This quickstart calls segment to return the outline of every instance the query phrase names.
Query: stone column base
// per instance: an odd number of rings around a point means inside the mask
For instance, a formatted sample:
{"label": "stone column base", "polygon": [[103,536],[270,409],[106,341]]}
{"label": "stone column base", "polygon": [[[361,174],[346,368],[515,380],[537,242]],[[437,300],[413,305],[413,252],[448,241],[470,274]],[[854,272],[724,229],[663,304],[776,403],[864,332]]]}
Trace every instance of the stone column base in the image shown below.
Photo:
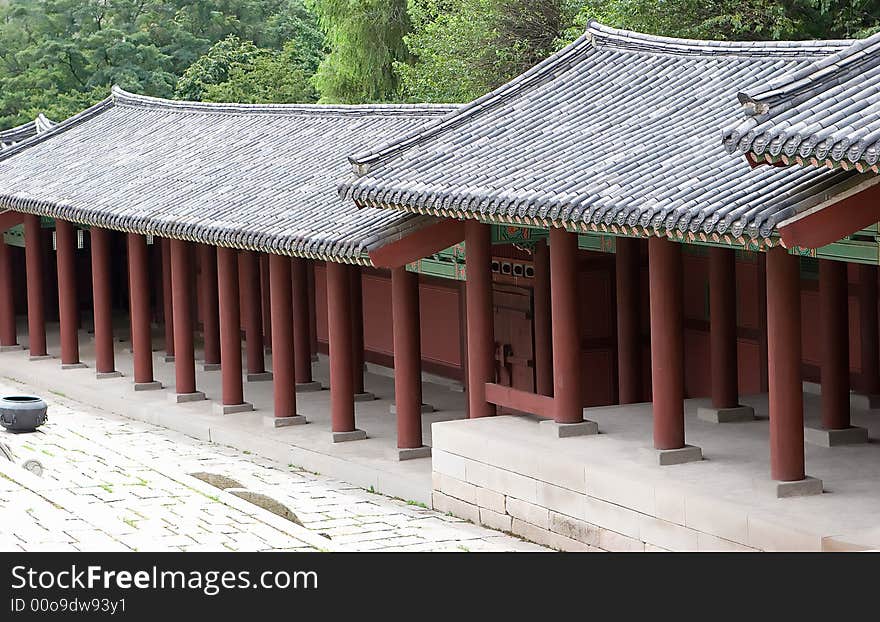
{"label": "stone column base", "polygon": [[220,363],[204,363],[203,366],[203,371],[209,372],[212,371],[218,371],[222,368]]}
{"label": "stone column base", "polygon": [[[436,410],[432,405],[423,403],[420,409],[421,414],[426,414],[435,412]],[[389,410],[390,414],[396,415],[397,413],[396,403],[391,403]]]}
{"label": "stone column base", "polygon": [[303,415],[294,415],[296,416],[280,417],[264,417],[263,421],[266,426],[277,428],[307,424],[308,420]]}
{"label": "stone column base", "polygon": [[738,405],[738,406],[731,408],[698,407],[697,412],[698,419],[712,423],[728,423],[754,421],[755,417],[754,409],[749,406]]}
{"label": "stone column base", "polygon": [[817,495],[823,493],[823,485],[822,480],[807,476],[803,480],[791,481],[771,481],[771,489],[777,498],[782,498]]}
{"label": "stone column base", "polygon": [[84,363],[78,362],[76,363],[62,363],[61,368],[63,370],[80,369],[89,367]]}
{"label": "stone column base", "polygon": [[253,405],[250,403],[244,402],[239,404],[226,404],[214,403],[212,409],[214,414],[223,415],[233,414],[252,411],[254,410]]}
{"label": "stone column base", "polygon": [[880,409],[880,395],[873,394],[851,393],[850,396],[850,405],[854,408],[868,410],[873,410]]}
{"label": "stone column base", "polygon": [[118,371],[112,371],[110,372],[97,372],[96,377],[98,380],[114,378],[118,378],[123,376],[122,372]]}
{"label": "stone column base", "polygon": [[0,353],[4,352],[24,350],[24,346],[16,344],[14,345],[6,345],[0,346]]}
{"label": "stone column base", "polygon": [[363,392],[361,393],[356,393],[354,396],[354,402],[360,402],[373,401],[377,398],[373,393],[369,392]]}
{"label": "stone column base", "polygon": [[248,373],[245,379],[249,382],[256,382],[269,381],[273,380],[273,376],[272,372],[260,372],[258,373]]}
{"label": "stone column base", "polygon": [[199,401],[207,399],[204,392],[197,391],[192,393],[177,393],[168,395],[170,401],[174,403],[185,403]]}
{"label": "stone column base", "polygon": [[296,383],[295,390],[297,393],[314,392],[323,390],[321,383],[317,381],[311,381],[313,382],[300,383]]}
{"label": "stone column base", "polygon": [[47,354],[45,355],[31,355],[29,358],[30,361],[34,361],[45,360],[55,358],[53,355]]}
{"label": "stone column base", "polygon": [[318,354],[312,354],[311,356],[311,360],[314,364],[314,362],[318,362],[319,360]]}
{"label": "stone column base", "polygon": [[539,423],[539,429],[544,433],[557,438],[564,438],[588,435],[594,435],[599,433],[598,423],[589,420],[585,420],[577,423],[557,423],[555,420],[544,420]]}
{"label": "stone column base", "polygon": [[164,386],[158,381],[150,381],[152,382],[138,383],[134,383],[134,391],[144,391],[161,390]]}
{"label": "stone column base", "polygon": [[868,433],[865,428],[850,426],[851,427],[840,429],[824,429],[820,427],[805,427],[804,432],[804,439],[806,443],[826,447],[855,444],[862,444],[868,442]]}
{"label": "stone column base", "polygon": [[332,432],[332,442],[335,443],[352,441],[363,440],[367,438],[366,432],[362,430],[356,429],[352,431],[338,432]]}
{"label": "stone column base", "polygon": [[703,459],[701,447],[686,445],[684,447],[673,449],[665,449],[661,450],[650,448],[649,453],[654,455],[654,458],[659,466],[667,466],[700,461]]}
{"label": "stone column base", "polygon": [[400,461],[423,458],[427,458],[431,457],[431,447],[427,446],[420,446],[422,447],[410,448],[397,448],[397,459]]}

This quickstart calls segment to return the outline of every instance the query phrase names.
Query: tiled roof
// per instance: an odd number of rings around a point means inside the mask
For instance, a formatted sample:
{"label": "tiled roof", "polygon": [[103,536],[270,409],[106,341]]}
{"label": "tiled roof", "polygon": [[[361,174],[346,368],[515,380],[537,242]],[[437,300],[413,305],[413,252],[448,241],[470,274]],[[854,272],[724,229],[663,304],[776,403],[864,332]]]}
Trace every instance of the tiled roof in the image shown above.
{"label": "tiled roof", "polygon": [[41,113],[36,119],[25,124],[5,130],[0,130],[0,151],[12,146],[14,144],[25,140],[52,127],[55,123],[50,120]]}
{"label": "tiled roof", "polygon": [[375,105],[353,106],[214,104],[170,101],[131,94],[116,88],[108,99],[37,136],[0,153],[0,207],[119,230],[282,254],[367,263],[366,252],[434,221],[431,217],[359,209],[337,196],[336,184],[348,171],[346,154],[419,127],[431,118],[449,113],[456,107],[439,105]]}
{"label": "tiled roof", "polygon": [[457,218],[476,218],[497,222],[563,226],[580,231],[607,230],[639,235],[662,234],[704,239],[735,238],[741,243],[765,243],[779,222],[805,208],[816,193],[847,180],[847,172],[750,166],[743,158],[731,158],[717,139],[721,126],[739,111],[732,94],[751,84],[764,83],[848,47],[845,41],[761,42],[697,41],[665,38],[614,29],[592,22],[582,38],[512,81],[431,126],[350,157],[355,173],[339,190],[360,205]]}
{"label": "tiled roof", "polygon": [[880,156],[880,32],[870,37],[855,42],[842,51],[768,81],[756,81],[745,86],[738,96],[746,116],[741,115],[723,131],[724,144],[731,153],[738,150],[750,155],[754,161],[808,164],[878,172]]}

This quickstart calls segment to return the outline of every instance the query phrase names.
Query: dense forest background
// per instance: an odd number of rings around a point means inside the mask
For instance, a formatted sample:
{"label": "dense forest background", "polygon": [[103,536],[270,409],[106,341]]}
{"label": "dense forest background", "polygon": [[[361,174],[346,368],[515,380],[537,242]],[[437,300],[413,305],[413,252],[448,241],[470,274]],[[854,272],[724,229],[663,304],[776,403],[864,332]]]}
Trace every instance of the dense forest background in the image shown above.
{"label": "dense forest background", "polygon": [[0,0],[0,129],[27,122],[41,112],[59,121],[106,97],[113,83],[140,94],[207,101],[360,103],[425,101],[460,102],[471,100],[500,85],[579,36],[591,17],[613,26],[672,36],[715,39],[855,38],[880,30],[880,0],[214,0]]}

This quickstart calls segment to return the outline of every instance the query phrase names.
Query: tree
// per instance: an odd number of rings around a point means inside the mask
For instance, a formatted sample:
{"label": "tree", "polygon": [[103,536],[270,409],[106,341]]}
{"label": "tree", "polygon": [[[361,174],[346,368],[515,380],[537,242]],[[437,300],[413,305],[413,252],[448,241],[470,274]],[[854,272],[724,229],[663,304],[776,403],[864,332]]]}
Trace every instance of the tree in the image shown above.
{"label": "tree", "polygon": [[515,77],[549,55],[562,45],[562,39],[577,15],[580,4],[567,0],[412,0],[409,6],[414,28],[405,40],[416,60],[411,63],[397,63],[396,68],[401,80],[403,97],[412,101],[461,102],[471,100]]}
{"label": "tree", "polygon": [[398,78],[394,70],[395,63],[409,61],[409,53],[403,38],[410,26],[406,0],[313,0],[312,5],[326,34],[331,51],[321,63],[315,77],[315,84],[323,102],[361,103],[391,100],[396,96],[398,89]]}
{"label": "tree", "polygon": [[318,95],[312,84],[308,64],[302,61],[303,54],[297,41],[289,41],[281,52],[270,50],[261,50],[247,63],[235,63],[230,67],[226,80],[205,87],[201,99],[205,101],[251,103],[313,103],[317,101]]}
{"label": "tree", "polygon": [[13,0],[8,3],[0,2],[0,129],[31,120],[38,111],[62,120],[106,96],[113,83],[142,94],[170,97],[175,94],[179,77],[218,42],[231,35],[279,55],[288,40],[297,40],[296,50],[307,73],[312,73],[323,55],[323,39],[315,18],[299,0],[113,0]]}

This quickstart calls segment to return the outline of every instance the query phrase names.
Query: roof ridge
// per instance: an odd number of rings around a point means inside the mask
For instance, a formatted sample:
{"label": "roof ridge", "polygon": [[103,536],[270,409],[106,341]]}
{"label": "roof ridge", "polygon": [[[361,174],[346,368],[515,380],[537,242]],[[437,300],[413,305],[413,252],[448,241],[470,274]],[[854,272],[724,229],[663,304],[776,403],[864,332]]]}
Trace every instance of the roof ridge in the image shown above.
{"label": "roof ridge", "polygon": [[114,103],[113,97],[111,96],[74,115],[63,121],[55,123],[41,114],[33,121],[37,129],[34,135],[3,150],[0,154],[0,162],[34,145],[38,144],[83,122],[113,107]]}
{"label": "roof ridge", "polygon": [[592,19],[588,23],[587,32],[593,39],[597,46],[611,46],[636,51],[675,53],[681,54],[694,53],[701,55],[722,55],[726,54],[741,55],[791,56],[793,52],[801,52],[805,54],[820,54],[824,56],[830,53],[829,48],[845,49],[852,44],[854,40],[802,40],[754,41],[703,40],[671,37],[655,35],[611,27]]}
{"label": "roof ridge", "polygon": [[118,86],[112,86],[111,97],[117,105],[150,109],[164,109],[194,112],[221,114],[286,114],[297,113],[315,115],[362,115],[371,113],[389,115],[424,114],[431,113],[444,114],[460,108],[459,104],[385,104],[381,103],[371,104],[255,104],[204,102],[168,99],[131,93]]}
{"label": "roof ridge", "polygon": [[825,57],[798,70],[788,73],[768,82],[764,87],[752,94],[742,91],[737,94],[738,99],[746,108],[746,114],[764,114],[768,112],[771,105],[783,99],[798,95],[805,95],[814,90],[821,89],[830,81],[837,81],[880,65],[880,31],[866,38],[856,40],[839,52]]}
{"label": "roof ridge", "polygon": [[[553,79],[556,74],[550,69],[555,69],[559,66],[576,62],[589,50],[593,49],[591,38],[587,31],[576,40],[508,82],[472,101],[461,106],[453,112],[410,133],[382,143],[369,150],[352,154],[349,158],[358,176],[366,174],[371,165],[378,163],[411,146],[420,140],[429,138],[465,122],[475,115],[503,101],[508,95]],[[347,193],[347,182],[340,185],[340,193]]]}

